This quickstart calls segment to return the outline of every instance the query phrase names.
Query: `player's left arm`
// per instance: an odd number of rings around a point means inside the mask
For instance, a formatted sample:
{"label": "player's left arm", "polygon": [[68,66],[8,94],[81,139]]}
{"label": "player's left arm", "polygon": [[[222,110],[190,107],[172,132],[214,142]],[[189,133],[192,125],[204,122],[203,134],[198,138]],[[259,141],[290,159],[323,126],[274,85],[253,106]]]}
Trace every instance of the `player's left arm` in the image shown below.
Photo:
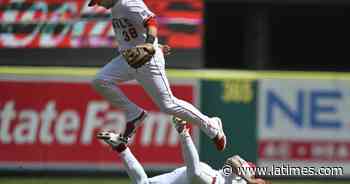
{"label": "player's left arm", "polygon": [[[146,27],[147,33],[145,34],[147,34],[145,42],[148,43],[153,44],[156,38],[157,38],[158,30],[158,25],[155,17],[153,16],[151,17],[150,17],[146,20],[144,26]],[[169,55],[171,53],[171,49],[168,45],[164,45],[158,44],[162,51],[163,51],[164,55]]]}

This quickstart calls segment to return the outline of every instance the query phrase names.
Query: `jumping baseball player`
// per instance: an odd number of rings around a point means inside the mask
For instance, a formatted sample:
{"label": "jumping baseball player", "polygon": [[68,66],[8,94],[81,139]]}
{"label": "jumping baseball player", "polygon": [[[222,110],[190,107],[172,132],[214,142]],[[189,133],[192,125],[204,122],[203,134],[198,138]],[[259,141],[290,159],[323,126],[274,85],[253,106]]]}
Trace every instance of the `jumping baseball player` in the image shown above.
{"label": "jumping baseball player", "polygon": [[239,176],[237,169],[240,167],[255,167],[254,165],[244,160],[238,155],[228,158],[225,164],[232,168],[232,172],[228,173],[222,170],[215,170],[205,163],[200,162],[198,153],[190,136],[188,128],[186,126],[186,122],[179,119],[173,119],[174,125],[179,134],[183,158],[184,158],[185,166],[177,169],[169,173],[167,173],[150,178],[148,178],[142,166],[134,156],[126,144],[123,143],[123,139],[120,134],[108,131],[102,131],[97,136],[98,138],[103,140],[112,147],[112,149],[116,151],[121,159],[132,182],[136,184],[188,184],[192,183],[207,184],[268,184],[269,182],[254,177],[254,172],[241,172],[244,174]]}
{"label": "jumping baseball player", "polygon": [[134,135],[135,131],[147,114],[145,110],[129,100],[116,84],[119,83],[136,79],[143,87],[148,94],[162,111],[198,125],[202,131],[214,141],[217,149],[221,151],[225,149],[226,145],[226,137],[222,128],[222,124],[220,118],[211,118],[203,114],[196,108],[187,102],[177,98],[172,93],[165,72],[165,64],[164,55],[169,54],[169,47],[158,44],[157,33],[157,24],[155,16],[147,7],[142,0],[91,0],[88,5],[90,6],[99,5],[111,10],[112,16],[112,21],[116,39],[118,43],[121,55],[113,59],[101,69],[92,82],[94,88],[114,106],[124,110],[127,122],[123,137],[129,139]]}

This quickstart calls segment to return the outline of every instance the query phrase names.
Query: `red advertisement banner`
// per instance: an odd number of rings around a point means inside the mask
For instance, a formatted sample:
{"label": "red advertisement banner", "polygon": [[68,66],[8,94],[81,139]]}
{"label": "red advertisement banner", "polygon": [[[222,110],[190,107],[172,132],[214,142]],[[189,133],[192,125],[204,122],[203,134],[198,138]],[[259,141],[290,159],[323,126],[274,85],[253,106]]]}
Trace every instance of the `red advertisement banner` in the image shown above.
{"label": "red advertisement banner", "polygon": [[[87,166],[94,168],[102,168],[106,166],[116,167],[121,164],[117,156],[103,143],[95,138],[96,133],[102,129],[108,129],[123,130],[125,123],[125,116],[119,109],[114,108],[93,90],[88,82],[16,81],[0,81],[0,121],[0,148],[1,152],[0,167],[13,166],[36,167],[40,166],[53,167],[60,165],[79,167]],[[139,129],[130,147],[133,152],[140,162],[147,167],[155,167],[172,168],[182,164],[182,159],[179,142],[176,132],[172,127],[169,116],[158,111],[159,110],[141,87],[136,84],[122,84],[121,88],[129,98],[150,112],[150,116],[143,122],[143,126]],[[176,96],[193,103],[194,101],[195,86],[188,84],[173,84],[172,89]]]}
{"label": "red advertisement banner", "polygon": [[[0,6],[0,20],[2,24],[0,26],[0,48],[85,48],[108,47],[116,47],[117,45],[114,41],[114,34],[111,23],[109,20],[110,12],[102,7],[87,7],[88,0],[66,0],[62,1],[54,0],[44,0],[40,1],[28,0],[21,1],[9,0],[2,0]],[[150,9],[156,13],[159,24],[159,36],[162,43],[167,44],[174,48],[197,49],[201,47],[202,21],[202,14],[203,4],[201,0],[169,0],[160,2],[156,0],[146,0],[145,3],[149,5]]]}
{"label": "red advertisement banner", "polygon": [[260,159],[273,160],[288,160],[311,161],[350,161],[350,142],[346,141],[317,140],[313,141],[283,140],[259,140],[259,155]]}

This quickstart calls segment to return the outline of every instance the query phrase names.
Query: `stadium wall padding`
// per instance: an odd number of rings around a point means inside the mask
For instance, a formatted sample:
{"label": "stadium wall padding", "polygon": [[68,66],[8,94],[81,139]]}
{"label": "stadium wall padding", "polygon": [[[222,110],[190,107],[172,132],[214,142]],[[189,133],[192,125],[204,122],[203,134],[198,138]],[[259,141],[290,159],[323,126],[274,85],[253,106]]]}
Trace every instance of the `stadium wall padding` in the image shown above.
{"label": "stadium wall padding", "polygon": [[257,158],[256,127],[256,111],[255,107],[256,101],[256,81],[250,80],[233,79],[229,80],[220,80],[214,81],[202,80],[201,85],[201,110],[210,116],[217,116],[221,118],[227,138],[227,149],[223,152],[218,152],[210,139],[208,139],[202,132],[200,144],[201,151],[201,159],[209,163],[215,168],[220,169],[223,165],[226,159],[234,155],[238,154],[248,160],[255,162]]}
{"label": "stadium wall padding", "polygon": [[[330,167],[341,167],[344,172],[341,176],[349,176],[350,160],[350,137],[349,130],[350,124],[348,111],[350,102],[350,73],[330,72],[288,72],[272,71],[266,72],[227,70],[167,70],[168,78],[183,81],[196,81],[199,90],[193,100],[198,102],[197,106],[207,115],[221,117],[228,140],[227,150],[223,152],[218,152],[209,138],[201,133],[199,143],[201,160],[207,162],[215,168],[220,169],[226,159],[232,155],[239,154],[246,159],[255,162],[260,166],[269,167],[273,165],[284,164],[295,167],[313,168]],[[72,80],[72,83],[78,83],[84,78],[91,77],[99,70],[95,68],[25,67],[9,67],[0,67],[0,76],[1,80],[13,79],[17,77],[30,81],[36,78],[54,83],[55,77],[59,76],[66,80]],[[161,171],[162,167],[150,168],[150,170]],[[5,104],[1,102],[0,107],[2,112]],[[47,108],[53,102],[47,101]],[[8,102],[6,106],[10,107],[12,103]],[[2,93],[8,89],[3,88]],[[182,95],[187,93],[183,90]],[[165,117],[157,116],[161,119]]]}

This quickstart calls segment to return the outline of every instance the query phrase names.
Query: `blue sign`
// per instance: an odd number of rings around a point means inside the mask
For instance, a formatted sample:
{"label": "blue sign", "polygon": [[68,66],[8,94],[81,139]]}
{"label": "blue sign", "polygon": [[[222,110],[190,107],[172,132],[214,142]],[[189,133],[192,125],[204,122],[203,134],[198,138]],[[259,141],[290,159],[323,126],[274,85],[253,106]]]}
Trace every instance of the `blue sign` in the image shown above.
{"label": "blue sign", "polygon": [[[275,115],[277,110],[283,113],[284,116],[289,119],[292,124],[297,128],[301,128],[306,127],[317,129],[338,129],[342,128],[343,122],[338,119],[336,115],[338,111],[337,104],[341,102],[342,98],[342,93],[338,90],[324,90],[320,89],[308,91],[301,89],[296,91],[295,96],[295,101],[291,102],[285,99],[271,89],[268,89],[266,95],[267,102],[266,107],[267,111],[266,122],[267,127],[272,128],[277,123],[275,119]],[[333,115],[331,117],[328,115]],[[328,103],[321,103],[326,102]]]}

